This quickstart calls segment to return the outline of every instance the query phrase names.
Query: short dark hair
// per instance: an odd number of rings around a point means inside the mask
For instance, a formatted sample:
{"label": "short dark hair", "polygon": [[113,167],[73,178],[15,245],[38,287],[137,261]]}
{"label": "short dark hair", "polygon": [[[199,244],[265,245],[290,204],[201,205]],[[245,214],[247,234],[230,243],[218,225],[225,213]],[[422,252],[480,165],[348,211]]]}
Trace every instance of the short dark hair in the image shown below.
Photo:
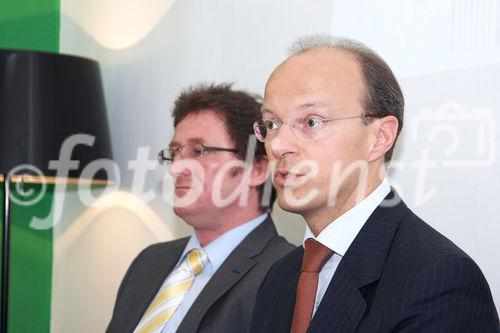
{"label": "short dark hair", "polygon": [[[246,158],[248,145],[250,137],[254,136],[253,125],[254,122],[261,119],[261,114],[262,98],[256,94],[252,94],[242,90],[236,90],[232,88],[232,83],[213,84],[201,84],[189,87],[180,93],[175,102],[172,112],[175,127],[185,118],[189,115],[208,110],[215,113],[223,119],[226,125],[226,129],[233,143],[236,150],[236,155],[243,160]],[[260,195],[260,207],[264,210],[271,210],[276,198],[276,192],[269,179],[259,187]],[[266,151],[262,142],[255,140],[255,161],[266,156]],[[266,197],[270,197],[268,201]]]}
{"label": "short dark hair", "polygon": [[341,38],[325,35],[315,35],[304,37],[295,42],[289,51],[294,55],[322,48],[330,48],[342,50],[355,56],[359,63],[362,71],[364,83],[364,93],[361,100],[365,115],[370,117],[364,121],[369,122],[375,118],[380,118],[391,115],[397,118],[398,122],[398,129],[395,142],[393,146],[385,155],[385,161],[391,161],[395,143],[403,127],[404,113],[404,97],[397,80],[394,74],[388,65],[376,52],[365,45],[352,39]]}

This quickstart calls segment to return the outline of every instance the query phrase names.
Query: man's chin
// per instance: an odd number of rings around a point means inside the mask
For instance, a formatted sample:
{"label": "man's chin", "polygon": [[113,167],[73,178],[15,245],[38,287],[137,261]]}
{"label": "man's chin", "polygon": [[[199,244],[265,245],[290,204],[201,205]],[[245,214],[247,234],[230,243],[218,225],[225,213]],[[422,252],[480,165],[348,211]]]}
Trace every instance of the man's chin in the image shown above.
{"label": "man's chin", "polygon": [[278,194],[277,198],[278,204],[282,210],[292,213],[300,214],[304,211],[307,210],[311,203],[310,201],[302,200],[298,197],[293,197],[281,195]]}
{"label": "man's chin", "polygon": [[192,215],[192,214],[196,213],[196,203],[189,205],[179,206],[174,204],[173,210],[175,214],[181,218],[183,218],[186,216]]}

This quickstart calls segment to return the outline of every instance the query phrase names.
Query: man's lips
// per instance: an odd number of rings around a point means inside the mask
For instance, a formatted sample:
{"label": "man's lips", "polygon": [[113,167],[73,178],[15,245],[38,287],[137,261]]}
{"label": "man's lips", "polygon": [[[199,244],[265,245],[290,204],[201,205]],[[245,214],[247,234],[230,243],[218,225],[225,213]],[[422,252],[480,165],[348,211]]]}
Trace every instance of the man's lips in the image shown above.
{"label": "man's lips", "polygon": [[186,191],[191,189],[191,187],[187,185],[175,185],[175,191],[182,192]]}
{"label": "man's lips", "polygon": [[274,184],[277,186],[281,187],[292,186],[296,185],[298,181],[305,174],[301,173],[293,173],[285,169],[279,169],[275,171],[274,178]]}
{"label": "man's lips", "polygon": [[190,193],[191,189],[189,186],[175,186],[175,191],[174,189],[175,197],[179,198],[183,198],[184,197]]}

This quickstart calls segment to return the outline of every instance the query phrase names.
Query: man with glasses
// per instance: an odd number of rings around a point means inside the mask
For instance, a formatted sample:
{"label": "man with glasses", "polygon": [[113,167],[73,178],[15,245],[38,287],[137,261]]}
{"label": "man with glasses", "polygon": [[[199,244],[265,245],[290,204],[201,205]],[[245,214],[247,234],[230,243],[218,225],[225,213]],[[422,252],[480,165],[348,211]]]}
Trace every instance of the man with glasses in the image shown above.
{"label": "man with glasses", "polygon": [[499,322],[488,284],[474,261],[450,241],[429,226],[408,209],[385,178],[385,163],[391,159],[394,144],[402,128],[404,101],[400,87],[390,68],[375,52],[358,42],[324,36],[300,39],[292,49],[292,55],[274,70],[267,82],[261,119],[254,124],[255,135],[264,143],[270,160],[274,165],[273,182],[277,190],[278,203],[283,209],[302,215],[307,223],[304,244],[277,262],[270,271],[258,293],[251,332],[255,333],[402,332],[499,332]]}
{"label": "man with glasses", "polygon": [[262,143],[256,141],[253,135],[252,124],[260,118],[260,104],[255,97],[243,91],[233,90],[229,84],[194,87],[184,91],[175,102],[173,113],[175,132],[169,147],[161,151],[158,156],[160,163],[165,165],[175,180],[174,199],[174,212],[195,230],[191,237],[153,245],[144,250],[134,261],[125,276],[119,290],[112,319],[107,332],[112,333],[135,332],[139,333],[202,332],[249,332],[255,296],[259,286],[273,263],[294,248],[285,239],[279,236],[269,214],[276,194],[268,182],[268,160]]}

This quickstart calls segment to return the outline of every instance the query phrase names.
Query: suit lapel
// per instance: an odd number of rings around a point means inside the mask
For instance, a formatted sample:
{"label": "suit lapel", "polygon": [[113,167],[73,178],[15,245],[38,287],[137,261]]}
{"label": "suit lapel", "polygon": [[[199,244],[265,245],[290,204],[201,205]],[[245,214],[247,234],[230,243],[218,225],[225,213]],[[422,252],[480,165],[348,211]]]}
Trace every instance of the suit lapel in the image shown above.
{"label": "suit lapel", "polygon": [[349,332],[353,332],[364,314],[367,305],[353,279],[353,276],[346,265],[343,265],[341,261],[316,312],[310,325],[310,332],[324,332],[328,331]]}
{"label": "suit lapel", "polygon": [[277,234],[275,227],[269,217],[247,236],[235,249],[229,256],[215,273],[197,298],[189,310],[178,328],[178,332],[196,332],[204,316],[211,306],[231,288],[243,278],[250,269],[258,263],[256,256],[261,253],[270,239]]}
{"label": "suit lapel", "polygon": [[[387,256],[391,246],[393,238],[400,220],[408,209],[393,189],[384,200],[382,204],[375,210],[360,231],[339,264],[316,313],[310,325],[310,332],[322,332],[329,331],[352,332],[356,330],[367,308],[367,304],[360,290],[363,287],[378,280],[383,270]],[[395,206],[388,207],[388,202],[398,202]]]}
{"label": "suit lapel", "polygon": [[152,265],[144,275],[144,280],[142,288],[137,288],[137,292],[134,298],[134,302],[128,305],[131,310],[126,312],[130,314],[130,331],[133,331],[138,324],[148,307],[154,298],[166,278],[174,268],[180,257],[188,241],[188,237],[177,241],[175,241],[164,248],[161,255],[155,261],[155,265]]}

